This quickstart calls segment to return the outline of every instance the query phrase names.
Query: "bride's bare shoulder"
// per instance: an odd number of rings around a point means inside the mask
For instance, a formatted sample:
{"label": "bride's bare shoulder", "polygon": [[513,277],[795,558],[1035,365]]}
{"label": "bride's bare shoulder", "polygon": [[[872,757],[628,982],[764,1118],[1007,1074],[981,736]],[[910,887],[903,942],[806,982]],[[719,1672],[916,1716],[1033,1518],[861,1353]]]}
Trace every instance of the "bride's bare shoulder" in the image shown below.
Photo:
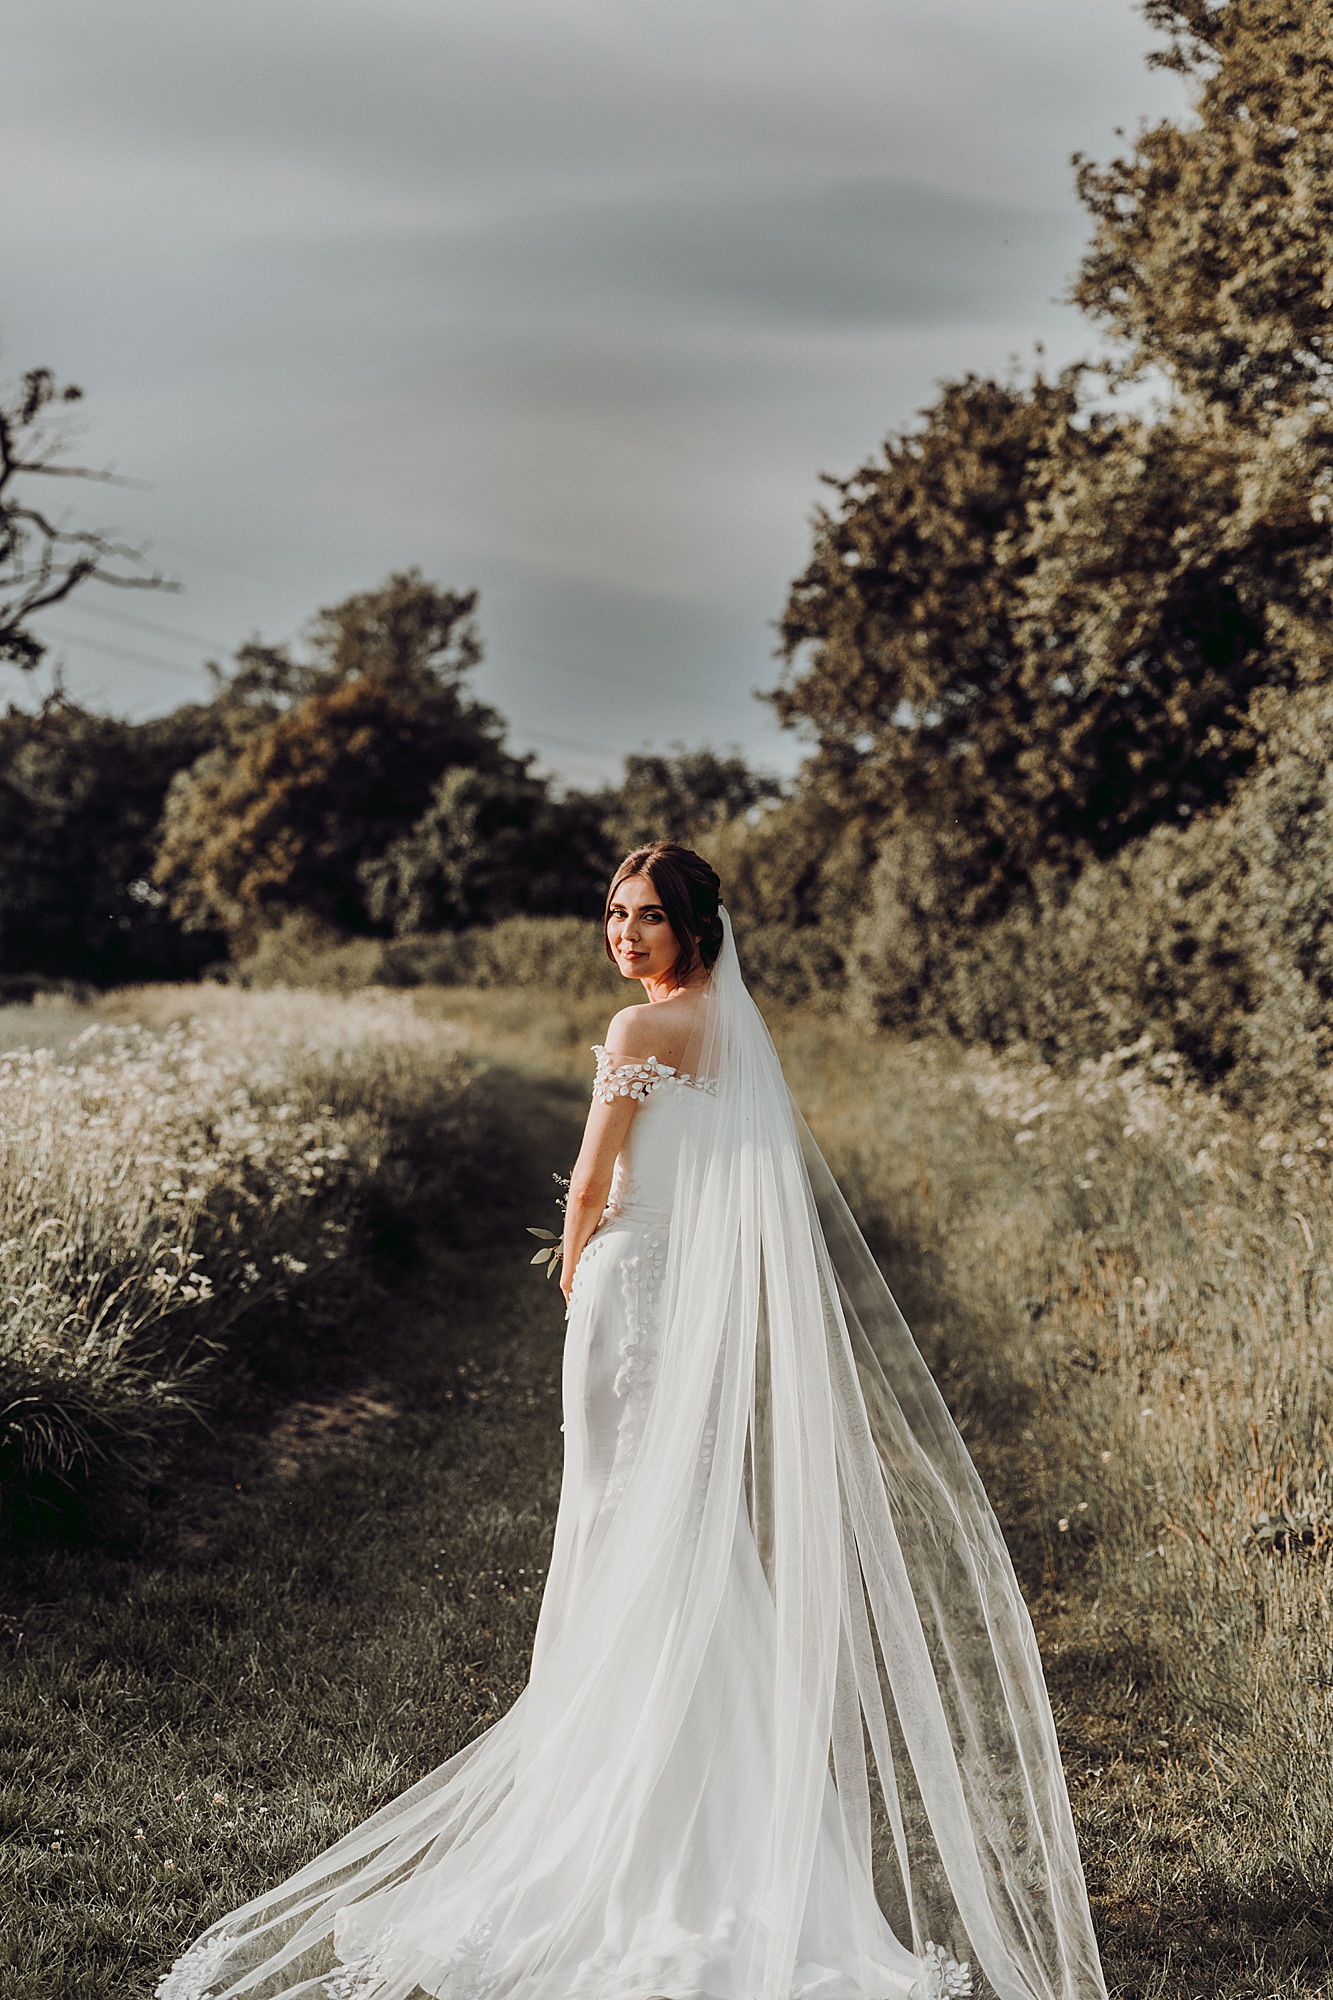
{"label": "bride's bare shoulder", "polygon": [[651,1017],[662,1010],[647,1003],[626,1006],[613,1016],[605,1032],[604,1045],[608,1054],[617,1060],[641,1060],[649,1055],[660,1055],[661,1025],[654,1023]]}
{"label": "bride's bare shoulder", "polygon": [[697,1002],[692,994],[684,994],[677,998],[657,1003],[646,1002],[625,1007],[613,1017],[606,1031],[604,1043],[608,1056],[618,1063],[646,1060],[649,1056],[672,1066],[678,1065],[695,1024]]}

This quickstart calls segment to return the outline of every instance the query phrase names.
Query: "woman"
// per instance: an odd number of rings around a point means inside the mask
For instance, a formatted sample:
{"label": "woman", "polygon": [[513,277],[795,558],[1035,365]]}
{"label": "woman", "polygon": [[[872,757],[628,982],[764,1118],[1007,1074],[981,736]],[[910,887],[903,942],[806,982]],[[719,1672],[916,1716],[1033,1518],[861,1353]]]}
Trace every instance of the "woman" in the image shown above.
{"label": "woman", "polygon": [[1037,1649],[999,1530],[959,1437],[854,1222],[791,1103],[771,1041],[742,981],[716,875],[697,854],[658,842],[628,856],[613,880],[604,921],[608,955],[646,994],[610,1024],[566,1212],[565,1476],[529,1684],[507,1716],[290,1880],[208,1931],[158,1986],[160,2000],[228,1996],[384,2000],[924,2000],[977,1992],[1009,2000],[1100,2000],[1105,1993]]}

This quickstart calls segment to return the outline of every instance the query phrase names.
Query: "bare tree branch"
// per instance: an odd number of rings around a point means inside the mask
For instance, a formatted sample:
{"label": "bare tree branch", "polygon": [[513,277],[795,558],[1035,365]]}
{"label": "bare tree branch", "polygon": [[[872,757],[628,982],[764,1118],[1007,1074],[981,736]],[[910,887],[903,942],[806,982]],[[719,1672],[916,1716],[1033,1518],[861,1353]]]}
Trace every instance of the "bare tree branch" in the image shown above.
{"label": "bare tree branch", "polygon": [[47,649],[28,624],[40,611],[65,600],[85,583],[95,581],[120,589],[175,589],[179,586],[148,565],[146,550],[118,538],[115,530],[80,529],[15,496],[12,483],[24,477],[68,478],[118,486],[141,487],[144,483],[123,477],[112,468],[98,468],[64,462],[74,431],[66,412],[83,397],[75,385],[60,387],[49,369],[29,370],[16,390],[0,401],[0,659],[29,672],[39,664]]}

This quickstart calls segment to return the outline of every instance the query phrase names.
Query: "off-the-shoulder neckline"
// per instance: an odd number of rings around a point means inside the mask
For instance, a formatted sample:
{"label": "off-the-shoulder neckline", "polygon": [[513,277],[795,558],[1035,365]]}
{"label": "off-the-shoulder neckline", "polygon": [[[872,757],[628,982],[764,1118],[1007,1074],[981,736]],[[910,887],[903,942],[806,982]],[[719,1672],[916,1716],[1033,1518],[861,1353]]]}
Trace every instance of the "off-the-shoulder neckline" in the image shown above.
{"label": "off-the-shoulder neckline", "polygon": [[716,1087],[711,1081],[666,1064],[655,1056],[621,1061],[611,1056],[603,1044],[594,1044],[590,1047],[597,1058],[596,1076],[593,1088],[594,1096],[631,1095],[641,1100],[657,1085],[670,1082],[712,1094]]}
{"label": "off-the-shoulder neckline", "polygon": [[599,1066],[613,1064],[618,1069],[651,1069],[666,1076],[682,1074],[672,1065],[663,1064],[654,1054],[641,1058],[630,1058],[622,1059],[612,1056],[605,1046],[600,1044],[592,1044],[590,1049],[599,1059]]}

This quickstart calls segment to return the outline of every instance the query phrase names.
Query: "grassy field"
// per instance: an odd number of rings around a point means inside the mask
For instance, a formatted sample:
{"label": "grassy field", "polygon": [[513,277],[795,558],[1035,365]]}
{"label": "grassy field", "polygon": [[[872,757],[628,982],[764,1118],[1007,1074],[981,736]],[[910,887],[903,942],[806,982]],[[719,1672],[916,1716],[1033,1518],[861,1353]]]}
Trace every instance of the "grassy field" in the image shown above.
{"label": "grassy field", "polygon": [[[1062,1083],[1031,1062],[861,1037],[851,1026],[794,1016],[774,1022],[794,1087],[879,1252],[993,1493],[1038,1621],[1113,1992],[1159,2000],[1305,2000],[1330,1988],[1333,1672],[1328,1663],[1330,1203],[1319,1130],[1299,1137],[1244,1128],[1138,1047]],[[428,1180],[400,1174],[386,1255],[288,1389],[217,1413],[133,1534],[94,1546],[34,1549],[10,1561],[0,1605],[3,1865],[0,1989],[8,2000],[141,1996],[183,1940],[429,1768],[509,1702],[523,1681],[558,1487],[560,1299],[526,1263],[525,1223],[550,1219],[550,1173],[570,1161],[605,1003],[426,989],[413,996],[418,1068],[466,1057],[489,1156],[473,1155],[466,1188],[433,1211]],[[120,1014],[160,1030],[197,996],[119,998]],[[16,1009],[0,1019],[0,1047],[23,1039]],[[82,1025],[61,1015],[40,1029],[53,1042]]]}

